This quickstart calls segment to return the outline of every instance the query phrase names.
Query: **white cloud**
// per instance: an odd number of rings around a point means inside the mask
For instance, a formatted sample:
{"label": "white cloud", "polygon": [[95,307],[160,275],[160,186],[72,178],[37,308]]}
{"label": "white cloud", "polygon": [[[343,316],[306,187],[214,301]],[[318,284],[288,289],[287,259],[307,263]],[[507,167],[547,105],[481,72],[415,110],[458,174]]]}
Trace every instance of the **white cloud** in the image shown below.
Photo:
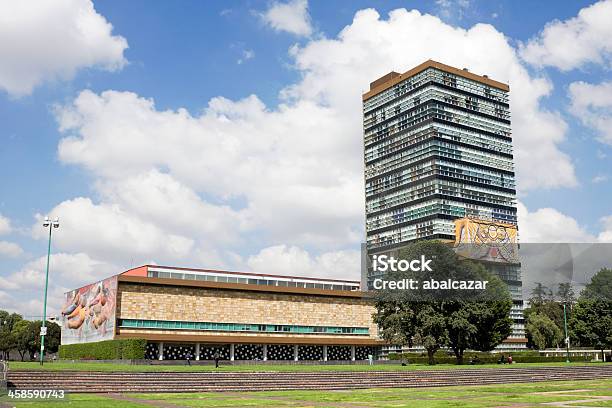
{"label": "white cloud", "polygon": [[352,250],[328,252],[315,256],[304,250],[294,246],[278,245],[262,249],[258,254],[250,257],[247,261],[248,266],[254,271],[266,273],[299,276],[307,276],[354,280],[360,280],[360,252]]}
{"label": "white cloud", "polygon": [[[73,102],[55,109],[59,125],[65,136],[57,147],[61,162],[87,168],[95,179],[96,200],[77,198],[59,203],[49,214],[60,217],[62,225],[54,236],[54,245],[64,253],[84,252],[92,259],[103,259],[122,267],[154,261],[174,264],[230,267],[246,263],[253,271],[342,277],[345,272],[358,274],[359,252],[345,250],[363,241],[363,166],[361,132],[361,91],[373,80],[393,69],[407,69],[431,58],[472,70],[511,84],[511,103],[519,187],[523,190],[576,185],[572,161],[556,146],[563,140],[566,126],[558,113],[544,110],[539,101],[551,92],[551,84],[545,79],[532,77],[518,59],[517,54],[504,35],[489,25],[480,24],[466,30],[445,24],[439,18],[414,11],[396,10],[385,21],[373,10],[364,10],[334,39],[317,39],[290,51],[302,79],[283,90],[281,105],[271,110],[254,95],[235,101],[221,97],[213,98],[204,112],[195,115],[183,109],[159,111],[152,100],[129,92],[82,92]],[[271,256],[279,257],[282,262],[266,265]],[[43,232],[37,223],[33,235],[42,238]]]}
{"label": "white cloud", "polygon": [[[63,294],[67,291],[94,282],[123,271],[116,266],[107,262],[95,260],[84,253],[66,253],[60,252],[51,254],[49,269],[48,315],[56,314],[62,304]],[[5,277],[0,276],[0,287],[8,291],[4,298],[0,295],[0,309],[14,310],[32,316],[40,316],[42,311],[42,303],[38,298],[42,299],[45,281],[46,264],[47,256],[43,256],[28,262],[18,270]]]}
{"label": "white cloud", "polygon": [[310,36],[313,30],[312,28],[310,16],[308,12],[308,0],[291,0],[287,2],[274,1],[270,6],[261,16],[262,20],[270,27],[277,31],[284,31],[299,36]]}
{"label": "white cloud", "polygon": [[[580,81],[571,83],[569,87],[569,96],[571,101],[570,112],[574,115],[585,125],[593,129],[597,132],[598,138],[601,142],[612,145],[612,81],[603,82],[598,84],[591,84]],[[605,158],[605,153],[602,157]]]}
{"label": "white cloud", "polygon": [[[43,303],[42,300],[44,291],[41,287],[36,290],[24,292],[4,292],[0,291],[0,309],[18,313],[22,315],[24,319],[31,320],[42,320]],[[63,293],[58,288],[50,287],[48,293],[46,313],[48,318],[59,315],[59,312],[63,304]]]}
{"label": "white cloud", "polygon": [[524,204],[519,202],[517,206],[518,212],[519,238],[521,243],[592,243],[599,242],[603,243],[612,242],[612,215],[602,218],[600,224],[600,231],[597,236],[590,233],[573,218],[553,208],[541,208],[531,213]]}
{"label": "white cloud", "polygon": [[596,184],[600,183],[605,182],[609,179],[607,175],[600,174],[595,176],[591,179],[592,183]]}
{"label": "white cloud", "polygon": [[61,251],[85,251],[95,258],[124,264],[131,258],[190,262],[208,260],[223,264],[243,241],[257,240],[259,248],[279,243],[328,251],[350,247],[363,240],[363,169],[360,121],[361,87],[393,67],[409,67],[431,57],[475,70],[512,83],[512,92],[517,164],[522,189],[575,185],[574,170],[568,158],[555,145],[563,139],[565,125],[556,113],[542,110],[537,99],[550,93],[550,83],[529,76],[504,36],[489,25],[478,25],[469,30],[453,28],[434,17],[403,10],[394,11],[388,20],[383,20],[372,10],[358,12],[353,23],[342,31],[336,40],[313,40],[303,48],[293,48],[292,55],[304,79],[283,91],[285,103],[270,111],[255,95],[235,102],[221,97],[212,99],[203,114],[193,115],[183,109],[159,111],[153,101],[128,92],[109,91],[98,94],[85,90],[70,104],[56,109],[60,128],[66,135],[59,145],[60,160],[88,168],[97,180],[98,204],[85,197],[66,201],[49,213],[62,217],[63,225],[56,241]]}
{"label": "white cloud", "polygon": [[31,1],[0,1],[0,70],[0,88],[14,96],[23,96],[31,93],[33,89],[44,81],[60,79],[64,80],[72,78],[77,70],[89,67],[94,67],[112,71],[122,68],[126,62],[123,53],[127,46],[127,41],[121,36],[112,35],[112,26],[102,15],[98,14],[90,0],[64,0],[49,2]]}
{"label": "white cloud", "polygon": [[[51,285],[72,288],[76,288],[120,272],[111,264],[92,259],[87,255],[83,253],[77,253],[73,254],[60,252],[51,254],[49,269]],[[1,287],[8,289],[33,289],[44,288],[47,256],[42,256],[25,264],[22,268],[6,277],[0,277]]]}
{"label": "white cloud", "polygon": [[520,61],[515,50],[504,35],[488,24],[478,24],[467,30],[453,27],[430,15],[423,15],[416,10],[408,11],[400,9],[391,12],[388,20],[382,20],[375,10],[364,10],[357,12],[352,23],[341,31],[337,38],[312,41],[302,48],[294,47],[292,51],[298,68],[305,74],[303,80],[284,91],[288,97],[312,100],[335,108],[340,118],[345,121],[353,134],[361,134],[361,124],[353,118],[360,116],[360,94],[370,82],[392,70],[402,71],[417,65],[430,58],[441,62],[460,67],[469,67],[470,70],[510,84],[510,99],[518,185],[521,190],[575,186],[577,182],[570,157],[557,147],[564,139],[567,126],[559,113],[544,109],[540,104],[540,100],[551,93],[552,84],[544,78],[532,77]]}
{"label": "white cloud", "polygon": [[601,242],[608,242],[612,243],[612,215],[604,217],[601,218],[601,220],[602,230],[598,236],[598,241]]}
{"label": "white cloud", "polygon": [[[24,253],[23,249],[16,243],[3,240],[0,240],[0,257],[9,257],[13,258],[18,257]],[[11,224],[11,220],[0,213],[0,235],[6,235],[12,233],[14,229]]]}
{"label": "white cloud", "polygon": [[[138,218],[135,214],[127,213],[117,204],[95,204],[88,198],[79,197],[74,199],[62,202],[49,212],[54,217],[60,217],[60,228],[54,230],[53,245],[61,251],[72,252],[83,252],[97,259],[104,259],[128,267],[133,260],[154,259],[167,259],[178,260],[190,253],[194,243],[192,239],[175,234],[168,234],[152,222],[144,221]],[[45,230],[40,227],[38,221],[32,228],[33,236],[38,239],[46,238]],[[39,221],[42,216],[38,215]]]}
{"label": "white cloud", "polygon": [[325,236],[337,230],[344,236],[342,243],[353,242],[361,236],[363,205],[361,142],[355,135],[361,134],[360,93],[366,83],[393,68],[414,66],[430,57],[474,70],[511,83],[512,110],[519,186],[522,190],[576,185],[572,161],[556,147],[563,139],[566,125],[557,113],[540,108],[539,99],[549,94],[552,86],[546,80],[530,77],[504,36],[489,25],[478,25],[469,30],[453,28],[434,17],[403,10],[395,10],[388,20],[381,20],[374,10],[358,12],[354,21],[341,32],[336,40],[314,40],[305,47],[292,49],[297,68],[304,74],[303,80],[283,90],[288,103],[269,111],[255,95],[239,101],[216,98],[210,101],[208,110],[201,116],[193,116],[184,110],[158,112],[152,101],[131,93],[110,91],[97,95],[86,90],[70,105],[58,110],[61,128],[70,135],[62,140],[59,149],[61,161],[86,166],[101,178],[112,182],[127,175],[147,172],[152,168],[167,169],[172,178],[200,194],[211,195],[222,200],[233,197],[242,197],[262,225],[285,238],[298,234],[306,239],[320,235],[321,229],[308,231],[312,225],[324,225]]}
{"label": "white cloud", "polygon": [[[39,299],[13,299],[9,304],[8,310],[14,310],[19,313],[27,320],[42,320],[43,302]],[[54,309],[54,305],[47,302],[47,317],[59,315],[57,311],[58,309]]]}
{"label": "white cloud", "polygon": [[[3,286],[3,279],[0,275],[0,287],[3,287],[0,291],[0,310],[5,310],[11,313],[17,313],[23,316],[27,314],[32,311],[30,305],[26,305],[26,302],[21,302],[14,297],[14,293],[11,293],[9,288]],[[41,307],[38,311],[38,315],[40,315],[42,310],[42,302],[40,302]]]}
{"label": "white cloud", "polygon": [[536,37],[529,40],[527,44],[521,46],[521,56],[528,62],[536,66],[553,66],[565,71],[581,67],[589,63],[603,64],[609,66],[612,54],[612,0],[603,0],[580,10],[577,16],[564,21],[556,20],[548,24]]}
{"label": "white cloud", "polygon": [[595,238],[579,225],[577,221],[573,218],[564,214],[553,208],[542,208],[530,213],[524,204],[518,203],[518,209],[519,237],[521,242],[530,243],[536,243],[541,242],[545,243],[566,242],[594,242]]}
{"label": "white cloud", "polygon": [[[278,111],[270,111],[254,96],[235,102],[222,98],[211,99],[208,110],[199,116],[193,116],[184,110],[159,112],[153,103],[134,94],[108,91],[98,95],[85,90],[71,105],[57,111],[61,128],[73,135],[63,139],[58,149],[61,161],[84,165],[97,175],[104,200],[131,214],[149,220],[154,214],[158,224],[170,228],[170,223],[192,224],[192,229],[179,228],[180,233],[194,237],[193,227],[198,226],[198,234],[214,231],[208,238],[213,244],[244,230],[259,229],[261,237],[287,243],[341,246],[360,242],[363,211],[360,145],[331,110],[308,101],[290,106],[282,105]],[[225,204],[234,200],[246,202],[241,210],[232,210]],[[202,202],[201,196],[213,197],[218,203],[214,205]],[[158,169],[167,169],[163,176]]]}
{"label": "white cloud", "polygon": [[438,15],[445,20],[462,20],[465,14],[469,9],[471,5],[471,0],[436,0],[435,3],[437,7],[438,11]]}
{"label": "white cloud", "polygon": [[98,189],[106,201],[117,204],[121,208],[143,220],[151,222],[165,231],[173,231],[183,236],[199,237],[219,243],[236,242],[239,238],[239,233],[249,228],[249,216],[246,211],[235,211],[225,205],[213,205],[203,200],[191,189],[185,186],[168,174],[163,174],[156,170],[149,171],[119,180],[108,181],[99,185]]}
{"label": "white cloud", "polygon": [[12,232],[12,229],[10,219],[0,214],[0,235],[3,235],[8,234]]}
{"label": "white cloud", "polygon": [[17,257],[23,254],[23,249],[17,244],[12,242],[4,241],[0,241],[0,257],[2,256],[13,257]]}
{"label": "white cloud", "polygon": [[252,50],[248,49],[242,51],[242,57],[237,60],[237,64],[240,65],[249,60],[254,58],[255,56],[255,52]]}
{"label": "white cloud", "polygon": [[[11,298],[9,294],[6,291],[0,290],[0,305],[8,305]],[[2,310],[7,310],[7,308],[1,307]],[[13,310],[9,310],[9,311],[13,311],[16,309],[11,309]]]}

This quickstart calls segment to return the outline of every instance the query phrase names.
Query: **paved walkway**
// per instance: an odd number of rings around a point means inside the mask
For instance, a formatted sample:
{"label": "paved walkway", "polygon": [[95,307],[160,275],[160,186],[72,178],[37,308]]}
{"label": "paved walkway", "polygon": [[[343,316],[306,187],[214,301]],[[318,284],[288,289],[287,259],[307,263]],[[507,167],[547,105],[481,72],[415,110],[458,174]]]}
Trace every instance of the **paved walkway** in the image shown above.
{"label": "paved walkway", "polygon": [[590,392],[595,390],[584,389],[582,390],[558,391],[543,392],[533,393],[540,395],[574,396],[578,399],[568,401],[556,402],[540,403],[544,406],[564,408],[593,408],[593,405],[575,405],[577,404],[586,403],[590,403],[602,401],[612,401],[612,396],[592,396],[576,395],[576,393],[583,392]]}
{"label": "paved walkway", "polygon": [[112,393],[110,394],[100,394],[100,395],[121,401],[125,401],[137,403],[145,405],[148,405],[156,407],[167,408],[181,408],[185,406],[181,405],[177,405],[168,403],[163,400],[150,400],[138,398],[130,397],[129,394],[124,394]]}

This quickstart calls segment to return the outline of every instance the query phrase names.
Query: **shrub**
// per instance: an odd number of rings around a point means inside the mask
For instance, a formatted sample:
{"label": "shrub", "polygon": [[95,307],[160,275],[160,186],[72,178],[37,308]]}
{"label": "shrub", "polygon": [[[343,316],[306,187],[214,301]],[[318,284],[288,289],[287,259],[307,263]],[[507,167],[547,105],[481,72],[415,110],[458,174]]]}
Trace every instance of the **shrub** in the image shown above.
{"label": "shrub", "polygon": [[132,339],[128,340],[122,340],[125,342],[123,348],[122,359],[144,359],[145,355],[147,340],[143,339]]}
{"label": "shrub", "polygon": [[60,345],[59,350],[59,357],[62,359],[77,359],[100,360],[138,359],[144,359],[147,341],[143,339],[126,339],[124,340],[111,340],[89,343],[85,343],[65,345]]}
{"label": "shrub", "polygon": [[[564,362],[566,358],[565,356],[551,357],[542,356],[536,351],[528,351],[502,352],[491,353],[485,352],[475,352],[465,351],[465,363],[467,364],[474,355],[478,357],[480,364],[486,364],[497,363],[503,353],[505,358],[512,356],[513,362],[518,363]],[[425,353],[413,352],[405,353],[389,353],[388,360],[401,360],[416,364],[428,364],[428,359]],[[435,353],[435,359],[437,364],[456,364],[456,359],[454,355],[450,355],[445,351],[440,351]],[[574,362],[583,359],[580,357],[573,357]]]}

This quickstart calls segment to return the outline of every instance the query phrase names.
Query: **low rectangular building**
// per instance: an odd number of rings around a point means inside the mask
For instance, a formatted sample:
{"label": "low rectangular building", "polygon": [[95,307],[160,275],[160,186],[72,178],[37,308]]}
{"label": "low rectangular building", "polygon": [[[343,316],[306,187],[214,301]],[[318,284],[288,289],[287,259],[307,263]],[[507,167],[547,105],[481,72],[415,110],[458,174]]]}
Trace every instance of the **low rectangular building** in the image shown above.
{"label": "low rectangular building", "polygon": [[67,293],[62,315],[62,344],[98,341],[108,339],[143,338],[147,340],[147,359],[211,359],[217,351],[223,360],[361,360],[375,354],[381,343],[372,315],[375,311],[372,301],[367,299],[356,281],[335,280],[145,265]]}

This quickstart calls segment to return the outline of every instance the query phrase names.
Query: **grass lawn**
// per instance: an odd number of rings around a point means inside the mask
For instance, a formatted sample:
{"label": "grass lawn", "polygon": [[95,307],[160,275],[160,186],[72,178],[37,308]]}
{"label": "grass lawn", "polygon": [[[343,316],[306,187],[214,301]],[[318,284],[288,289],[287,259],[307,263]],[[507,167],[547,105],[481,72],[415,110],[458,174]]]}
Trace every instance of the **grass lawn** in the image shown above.
{"label": "grass lawn", "polygon": [[[71,394],[66,401],[45,402],[20,402],[10,401],[10,406],[21,407],[61,407],[66,406],[99,408],[103,407],[124,408],[155,406],[192,407],[412,407],[435,408],[479,408],[504,406],[537,407],[551,406],[543,403],[561,403],[578,406],[608,407],[612,406],[612,379],[600,380],[564,381],[504,385],[470,386],[411,389],[377,389],[342,391],[286,391],[264,392],[217,393],[145,394],[96,395]],[[0,402],[7,401],[5,396]]]}
{"label": "grass lawn", "polygon": [[448,369],[500,368],[541,367],[577,365],[600,365],[607,364],[612,365],[612,363],[587,363],[583,362],[569,363],[562,362],[544,363],[517,363],[510,365],[489,364],[473,365],[464,365],[460,366],[448,364],[442,364],[431,366],[424,364],[412,364],[405,366],[398,364],[362,365],[299,365],[295,364],[281,365],[264,364],[244,365],[231,365],[222,363],[220,368],[216,369],[211,365],[135,365],[87,362],[62,362],[46,363],[42,368],[38,362],[9,362],[9,369],[14,370],[63,370],[96,371],[175,372],[222,371],[243,372],[265,371],[270,372],[301,372],[324,371],[394,371],[399,370],[408,371],[415,370]]}

